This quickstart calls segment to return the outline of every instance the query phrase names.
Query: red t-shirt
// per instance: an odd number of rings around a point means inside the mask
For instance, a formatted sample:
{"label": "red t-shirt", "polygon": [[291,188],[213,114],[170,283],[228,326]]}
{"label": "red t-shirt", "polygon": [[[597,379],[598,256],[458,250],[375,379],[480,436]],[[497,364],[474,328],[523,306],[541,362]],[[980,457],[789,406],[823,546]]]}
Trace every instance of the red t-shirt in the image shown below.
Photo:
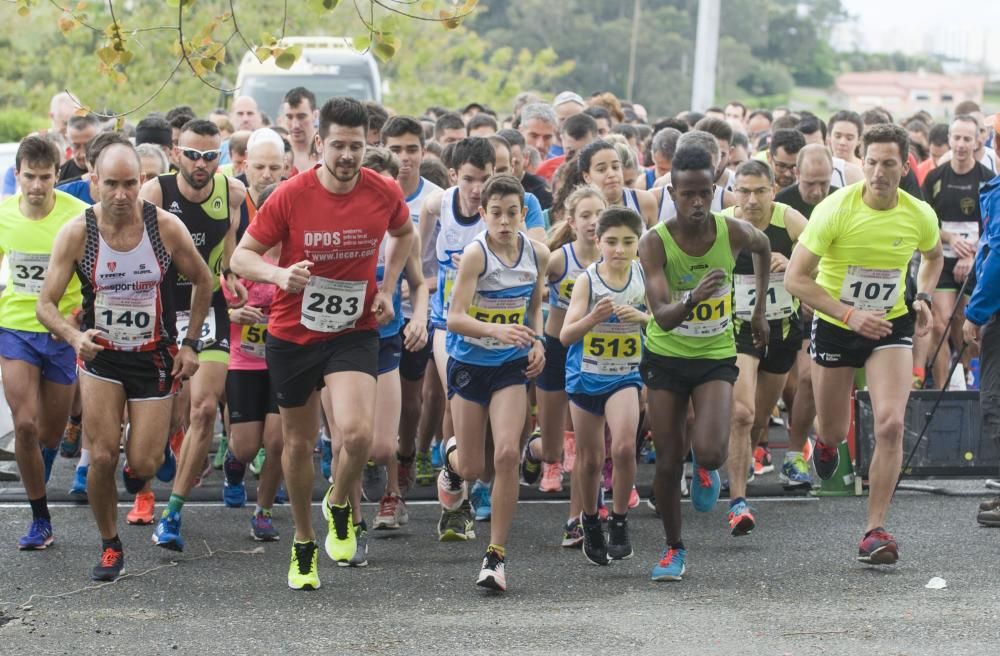
{"label": "red t-shirt", "polygon": [[543,162],[537,169],[535,174],[551,182],[557,169],[565,162],[565,155],[561,155],[549,159]]}
{"label": "red t-shirt", "polygon": [[284,268],[303,260],[313,261],[309,285],[303,293],[292,294],[277,289],[269,317],[268,332],[277,338],[299,344],[309,344],[325,341],[347,332],[377,329],[377,321],[370,308],[377,289],[375,277],[380,243],[387,231],[401,228],[411,217],[399,185],[362,167],[356,187],[348,194],[332,194],[321,185],[315,168],[281,184],[258,213],[247,231],[255,240],[269,247],[281,242],[282,247],[278,266]]}

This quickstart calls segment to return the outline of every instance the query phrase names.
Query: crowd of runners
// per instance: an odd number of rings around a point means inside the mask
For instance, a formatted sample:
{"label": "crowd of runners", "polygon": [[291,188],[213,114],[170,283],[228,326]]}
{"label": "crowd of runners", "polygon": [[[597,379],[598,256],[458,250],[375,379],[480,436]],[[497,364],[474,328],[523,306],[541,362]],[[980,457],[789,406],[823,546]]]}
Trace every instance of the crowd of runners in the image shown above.
{"label": "crowd of runners", "polygon": [[[0,248],[8,273],[0,300],[0,367],[14,424],[16,460],[32,512],[20,550],[44,550],[56,539],[45,492],[55,457],[79,458],[70,494],[90,504],[102,542],[92,578],[108,582],[121,575],[125,563],[118,513],[119,478],[132,504],[125,521],[153,527],[152,544],[182,552],[184,503],[205,472],[214,446],[227,507],[247,506],[247,469],[259,477],[248,529],[256,541],[290,540],[288,583],[293,589],[318,589],[320,548],[341,567],[368,564],[368,530],[399,530],[409,522],[405,499],[417,486],[437,486],[440,541],[472,541],[478,529],[489,533],[476,585],[506,590],[506,549],[521,486],[570,491],[565,524],[551,527],[552,537],[600,567],[634,556],[628,514],[641,503],[635,483],[639,448],[656,453],[650,504],[662,520],[664,540],[650,569],[653,580],[681,580],[690,557],[682,535],[681,498],[708,514],[728,488],[728,514],[709,515],[721,535],[746,536],[762,521],[747,501],[747,481],[777,469],[785,487],[804,489],[836,475],[849,429],[856,370],[863,368],[876,419],[867,520],[856,559],[891,566],[900,556],[887,516],[903,458],[904,413],[910,389],[945,386],[954,357],[974,358],[1000,305],[983,283],[1000,275],[985,243],[1000,142],[978,105],[963,101],[943,124],[924,114],[898,118],[879,108],[820,117],[803,111],[749,109],[739,102],[659,119],[609,93],[562,92],[550,102],[527,92],[501,115],[474,101],[458,111],[432,106],[420,117],[347,98],[320,99],[301,86],[287,91],[280,116],[265,117],[247,95],[203,118],[182,105],[116,130],[96,115],[80,115],[65,93],[52,98],[50,128],[21,141],[0,202]],[[787,413],[788,448],[781,462],[772,462],[767,436],[779,406]],[[321,505],[326,531],[314,529],[313,494],[317,474],[330,483]],[[1000,526],[1000,499],[980,507],[979,522]],[[155,499],[152,479],[173,483],[169,497]],[[412,527],[415,541],[435,534],[434,526]],[[983,387],[997,375],[983,358]],[[367,518],[362,499],[378,504]],[[291,512],[274,514],[283,497]]]}

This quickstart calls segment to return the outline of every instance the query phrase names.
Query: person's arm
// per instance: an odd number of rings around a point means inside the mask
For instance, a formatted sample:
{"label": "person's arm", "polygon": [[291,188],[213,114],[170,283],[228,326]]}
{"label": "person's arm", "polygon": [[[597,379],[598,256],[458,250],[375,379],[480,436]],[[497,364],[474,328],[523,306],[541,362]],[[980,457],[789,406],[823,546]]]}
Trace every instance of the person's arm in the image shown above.
{"label": "person's arm", "polygon": [[665,271],[667,261],[662,240],[656,230],[650,230],[640,238],[639,256],[645,275],[646,296],[649,303],[650,314],[662,330],[669,331],[683,323],[697,303],[713,294],[724,282],[724,272],[717,269],[705,275],[697,288],[693,290],[686,304],[683,299],[673,303]]}
{"label": "person's arm", "polygon": [[722,203],[723,209],[737,205],[737,199],[736,194],[732,192],[724,189],[722,199]]}
{"label": "person's arm", "polygon": [[613,303],[610,298],[605,298],[598,301],[593,308],[588,311],[590,296],[590,277],[586,272],[582,272],[578,277],[574,285],[569,306],[567,310],[559,337],[562,344],[567,347],[579,341],[598,324],[610,318],[613,313]]}
{"label": "person's arm", "polygon": [[770,241],[766,235],[747,221],[727,218],[730,237],[734,250],[746,250],[751,252],[754,271],[757,303],[755,303],[751,317],[751,327],[754,343],[759,349],[768,344],[769,326],[766,317],[767,292],[770,284],[771,260]]}
{"label": "person's arm", "polygon": [[140,189],[139,198],[147,201],[160,208],[163,202],[162,190],[158,178],[154,177],[144,183]]}
{"label": "person's arm", "polygon": [[564,275],[567,269],[567,263],[564,255],[565,251],[561,248],[551,251],[548,261],[547,271],[545,277],[547,281],[553,283]]}
{"label": "person's arm", "polygon": [[[436,228],[440,217],[440,213],[443,191],[436,191],[427,196],[422,206],[418,223],[418,234],[420,243],[430,246],[431,242],[434,237]],[[436,289],[437,282],[436,278],[427,281],[429,291],[433,293]]]}
{"label": "person's arm", "polygon": [[850,185],[863,180],[864,178],[863,170],[857,165],[853,163],[844,161],[844,173],[845,185]]}
{"label": "person's arm", "polygon": [[47,273],[36,304],[36,318],[51,334],[72,346],[80,359],[86,362],[92,360],[103,348],[94,341],[96,336],[101,334],[99,330],[93,328],[84,332],[79,331],[79,327],[61,314],[58,306],[75,271],[75,263],[81,258],[85,239],[85,226],[83,217],[78,217],[62,227],[54,240]]}
{"label": "person's arm", "polygon": [[420,254],[421,250],[419,238],[415,236],[409,257],[407,259],[405,267],[405,274],[412,310],[412,315],[403,332],[404,342],[404,348],[412,352],[419,351],[427,342],[427,320],[429,295],[427,285],[422,270],[422,264]]}
{"label": "person's arm", "polygon": [[537,242],[529,244],[534,248],[538,274],[533,292],[528,304],[527,313],[527,326],[532,332],[532,341],[530,350],[528,354],[528,365],[525,371],[526,378],[533,379],[540,375],[544,366],[545,359],[544,342],[544,320],[542,310],[542,301],[546,290],[545,276],[541,273],[546,270],[548,265],[549,251],[545,245]]}
{"label": "person's arm", "polygon": [[534,241],[544,243],[546,239],[545,224],[541,206],[536,196],[529,192],[525,192],[525,206],[527,210],[525,218],[525,231],[528,237]]}
{"label": "person's arm", "polygon": [[246,303],[248,296],[247,290],[239,280],[238,276],[231,270],[231,259],[236,246],[236,237],[240,222],[242,209],[247,193],[244,184],[235,178],[227,177],[229,188],[229,228],[224,238],[221,262],[221,271],[223,280],[229,296],[232,300],[229,303],[230,307],[238,308]]}
{"label": "person's arm", "polygon": [[647,227],[653,226],[658,219],[659,209],[659,204],[656,198],[650,191],[642,190],[637,190],[636,194],[641,214]]}

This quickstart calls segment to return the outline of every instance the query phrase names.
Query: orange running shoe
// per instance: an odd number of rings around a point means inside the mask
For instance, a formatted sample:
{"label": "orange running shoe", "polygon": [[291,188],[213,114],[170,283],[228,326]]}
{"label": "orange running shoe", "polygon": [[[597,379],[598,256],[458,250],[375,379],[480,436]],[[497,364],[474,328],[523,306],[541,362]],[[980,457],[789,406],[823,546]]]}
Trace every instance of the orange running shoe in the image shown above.
{"label": "orange running shoe", "polygon": [[155,500],[155,495],[151,492],[139,492],[135,497],[134,503],[132,508],[127,515],[127,523],[131,525],[150,525],[154,523]]}

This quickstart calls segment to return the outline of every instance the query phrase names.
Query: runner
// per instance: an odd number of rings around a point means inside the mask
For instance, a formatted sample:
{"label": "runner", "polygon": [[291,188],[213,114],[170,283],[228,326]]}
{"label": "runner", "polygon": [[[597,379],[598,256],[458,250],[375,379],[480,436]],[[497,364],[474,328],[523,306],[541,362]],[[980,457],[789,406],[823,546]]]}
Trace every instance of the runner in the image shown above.
{"label": "runner", "polygon": [[284,101],[284,110],[286,127],[289,131],[289,140],[292,146],[293,156],[293,175],[312,168],[316,161],[314,153],[316,130],[315,126],[318,118],[318,111],[315,95],[309,90],[303,87],[295,87],[285,94]]}
{"label": "runner", "polygon": [[531,103],[522,108],[520,118],[519,129],[525,140],[527,146],[534,147],[539,153],[543,160],[549,158],[550,152],[554,145],[559,126],[559,119],[551,106],[544,103]]}
{"label": "runner", "polygon": [[[229,267],[243,203],[246,195],[243,183],[218,173],[221,141],[218,127],[210,121],[195,118],[184,126],[179,137],[178,174],[161,176],[144,184],[139,197],[176,215],[188,229],[200,254],[215,276],[211,308],[201,325],[199,335],[206,343],[198,355],[200,365],[188,388],[177,398],[171,434],[174,442],[178,441],[184,415],[189,413],[189,423],[179,451],[177,469],[170,497],[153,534],[153,543],[168,550],[183,551],[184,543],[181,533],[181,512],[186,498],[201,473],[211,445],[219,404],[225,390],[229,362],[230,328],[226,300],[219,281],[224,280],[226,291],[234,300],[233,308],[246,302],[247,292]],[[173,292],[178,330],[184,334],[190,321],[189,281],[178,275]]]}
{"label": "runner", "polygon": [[[717,471],[726,460],[734,383],[737,377],[735,340],[731,318],[732,274],[739,251],[752,251],[757,299],[765,297],[769,280],[770,249],[767,237],[747,222],[723,217],[709,210],[714,191],[715,165],[708,150],[695,146],[681,146],[674,157],[670,191],[678,216],[657,225],[640,240],[639,254],[646,277],[646,294],[653,319],[649,322],[640,372],[648,390],[648,413],[657,455],[654,491],[665,533],[666,548],[652,571],[652,580],[680,580],[685,570],[686,550],[681,535],[680,484],[685,456],[693,449],[695,476],[691,497],[695,510],[710,512],[718,498],[721,483]],[[751,321],[755,346],[762,347],[769,342],[765,300],[755,306]],[[694,418],[687,430],[688,404],[693,404]]]}
{"label": "runner", "polygon": [[466,137],[466,130],[464,122],[460,114],[454,113],[446,113],[436,120],[434,130],[434,141],[443,147],[461,140]]}
{"label": "runner", "polygon": [[[28,136],[19,144],[15,157],[16,178],[20,192],[0,203],[0,257],[7,258],[10,275],[0,296],[0,366],[5,397],[13,419],[16,462],[32,512],[32,521],[27,534],[19,539],[18,548],[22,550],[44,549],[54,542],[46,489],[75,391],[76,371],[72,346],[54,338],[35,316],[35,307],[50,265],[53,243],[59,230],[88,207],[85,203],[55,188],[60,158],[56,147],[41,136]],[[79,281],[73,279],[57,303],[62,316],[78,313],[81,297]]]}
{"label": "runner", "polygon": [[772,134],[770,143],[767,152],[767,161],[774,172],[776,192],[795,184],[796,180],[796,166],[798,153],[806,144],[804,136],[796,129],[779,129]]}
{"label": "runner", "polygon": [[[817,474],[825,481],[835,473],[839,462],[838,446],[849,430],[851,393],[855,367],[865,369],[874,415],[876,442],[869,473],[870,489],[867,525],[858,550],[858,561],[874,564],[894,564],[898,558],[897,541],[883,528],[901,465],[904,414],[909,393],[914,325],[919,336],[929,330],[931,321],[931,295],[943,264],[937,220],[930,206],[897,189],[907,168],[908,138],[904,129],[894,125],[874,125],[862,138],[866,181],[838,191],[817,206],[794,251],[784,279],[789,292],[816,310],[812,331],[813,376],[819,432],[814,458]],[[904,291],[906,269],[915,249],[922,253],[916,300],[908,309]]]}
{"label": "runner", "polygon": [[753,473],[755,446],[767,432],[771,411],[780,397],[789,372],[793,368],[802,345],[802,329],[798,301],[786,291],[783,277],[793,246],[806,225],[806,218],[790,207],[774,201],[774,183],[772,170],[763,162],[752,160],[745,163],[735,172],[735,192],[739,200],[738,205],[723,211],[724,216],[741,218],[763,232],[770,241],[771,255],[766,317],[769,324],[769,341],[762,349],[754,344],[751,326],[747,322],[752,318],[756,297],[754,267],[751,255],[743,252],[738,256],[734,271],[734,308],[738,377],[733,390],[733,404],[728,466],[730,494],[729,526],[733,536],[748,535],[757,523],[746,500],[747,472]]}
{"label": "runner", "polygon": [[[117,496],[115,478],[122,434],[121,421],[127,408],[130,427],[125,444],[129,475],[125,483],[133,492],[151,479],[161,464],[167,440],[173,397],[180,380],[192,376],[198,367],[197,354],[202,344],[197,326],[208,310],[213,279],[184,225],[176,217],[140,199],[140,161],[131,144],[115,144],[105,149],[96,162],[94,177],[99,203],[68,223],[56,238],[45,283],[38,298],[37,317],[52,333],[74,348],[79,360],[84,429],[92,454],[88,483],[89,502],[102,539],[102,556],[92,573],[94,580],[111,581],[121,575],[125,560],[117,529]],[[180,350],[176,345],[173,300],[168,281],[175,270],[191,282],[191,314],[194,321],[183,336]],[[74,278],[81,280],[83,299],[80,327],[65,318],[59,303]]]}
{"label": "runner", "polygon": [[518,456],[524,415],[528,411],[527,381],[541,373],[544,363],[541,303],[545,278],[539,273],[546,270],[549,254],[544,245],[531,241],[522,230],[525,214],[523,186],[510,175],[492,176],[483,188],[481,212],[486,228],[462,252],[447,317],[448,380],[455,434],[445,445],[444,467],[439,479],[438,494],[444,513],[461,513],[465,495],[465,481],[484,478],[486,452],[486,424],[492,427],[494,478],[490,540],[477,581],[479,586],[501,591],[507,588],[505,572],[505,548],[518,496]]}
{"label": "runner", "polygon": [[572,189],[579,184],[589,184],[600,190],[609,206],[623,206],[633,210],[643,216],[647,226],[652,226],[656,221],[658,209],[656,200],[651,192],[644,190],[627,189],[624,185],[623,169],[621,157],[611,142],[604,140],[595,140],[582,149],[576,159],[576,170],[572,172],[565,183]]}
{"label": "runner", "polygon": [[[358,528],[351,525],[352,509],[347,496],[359,481],[372,444],[378,362],[377,324],[393,320],[391,291],[399,277],[413,241],[410,217],[399,187],[362,167],[368,124],[365,107],[355,99],[332,98],[321,108],[318,132],[323,148],[322,164],[282,184],[261,209],[233,256],[237,272],[245,278],[278,285],[269,317],[266,356],[281,415],[284,441],[283,469],[296,527],[287,582],[292,589],[318,589],[318,551],[310,513],[314,469],[312,455],[319,429],[320,399],[317,388],[327,397],[344,443],[332,484],[322,503],[328,526],[326,552],[334,561],[350,561],[356,554]],[[388,232],[383,290],[375,288],[379,243]],[[264,262],[263,253],[281,243],[281,255],[277,266]]]}
{"label": "runner", "polygon": [[580,487],[575,465],[575,434],[567,428],[566,361],[567,349],[559,339],[576,280],[600,255],[596,238],[597,219],[607,204],[602,193],[594,187],[587,185],[578,187],[566,198],[566,219],[554,227],[548,243],[551,252],[547,272],[547,281],[549,289],[549,309],[545,324],[545,367],[535,382],[538,407],[538,423],[541,435],[541,457],[547,463],[557,462],[563,454],[565,467],[571,474],[569,517],[564,528],[562,547],[579,547],[583,539],[581,519]]}
{"label": "runner", "polygon": [[[637,258],[639,240],[645,228],[642,218],[631,209],[615,208],[602,211],[595,227],[601,259],[592,263],[578,276],[560,334],[561,343],[569,348],[566,358],[566,386],[577,444],[574,487],[579,487],[578,495],[581,511],[578,521],[583,531],[583,552],[588,561],[597,565],[607,565],[611,561],[631,558],[633,551],[628,529],[627,513],[636,472],[636,432],[640,422],[640,390],[642,386],[639,365],[642,355],[642,328],[650,319],[646,311],[644,275]],[[609,518],[609,536],[606,542],[598,512],[598,496],[605,456],[605,429],[610,431],[614,478],[613,508]]]}

